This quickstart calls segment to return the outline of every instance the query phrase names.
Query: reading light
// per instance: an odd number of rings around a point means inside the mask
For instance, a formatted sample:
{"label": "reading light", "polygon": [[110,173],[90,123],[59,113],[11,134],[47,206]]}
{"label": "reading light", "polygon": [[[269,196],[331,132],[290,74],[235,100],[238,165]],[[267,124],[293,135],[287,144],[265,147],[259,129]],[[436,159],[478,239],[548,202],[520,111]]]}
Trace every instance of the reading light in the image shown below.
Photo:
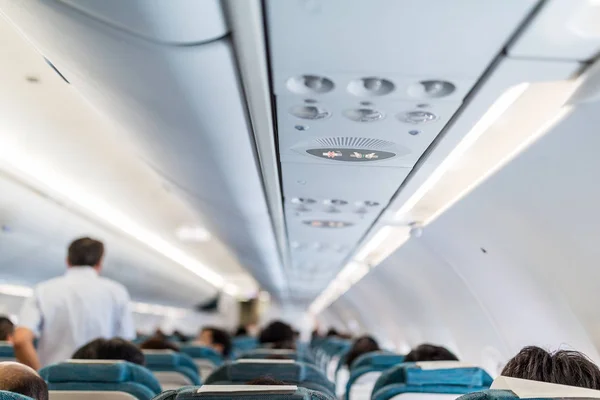
{"label": "reading light", "polygon": [[60,175],[51,167],[39,164],[35,159],[29,156],[10,141],[15,135],[0,135],[4,139],[0,146],[0,163],[3,163],[18,176],[27,180],[36,186],[48,189],[62,200],[75,205],[84,212],[100,221],[109,225],[137,240],[146,246],[197,275],[215,287],[220,288],[225,284],[224,279],[221,275],[201,262],[182,251],[153,232],[143,227],[124,213],[113,207],[105,201]]}
{"label": "reading light", "polygon": [[[573,109],[567,103],[575,91],[585,79],[583,77],[576,81],[545,82],[532,84],[524,83],[510,88],[498,99],[428,178],[398,209],[395,216],[400,225],[390,225],[382,227],[361,247],[355,256],[354,260],[373,267],[377,265],[408,240],[412,233],[416,236],[421,233],[422,227],[427,225],[477,186],[484,180],[507,163],[550,129]],[[352,261],[311,305],[309,311],[314,315],[318,314],[343,294],[350,287],[345,287],[339,280],[349,281],[346,270],[355,268]],[[350,280],[350,286],[363,277],[358,274],[355,281]],[[460,165],[456,164],[460,158]]]}

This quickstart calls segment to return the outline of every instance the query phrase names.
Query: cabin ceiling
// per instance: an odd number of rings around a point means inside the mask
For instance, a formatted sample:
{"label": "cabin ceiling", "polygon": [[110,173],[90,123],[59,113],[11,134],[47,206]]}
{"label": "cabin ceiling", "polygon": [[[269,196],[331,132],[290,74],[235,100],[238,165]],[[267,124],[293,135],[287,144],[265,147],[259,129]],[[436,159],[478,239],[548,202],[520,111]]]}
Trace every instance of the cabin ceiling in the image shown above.
{"label": "cabin ceiling", "polygon": [[[579,0],[494,0],[372,0],[368,2],[249,0],[260,12],[248,17],[264,29],[266,52],[255,54],[265,64],[262,71],[268,78],[266,96],[249,92],[236,40],[219,0],[173,0],[168,2],[69,0],[0,0],[0,9],[34,46],[29,46],[4,19],[0,26],[1,56],[0,98],[5,107],[0,129],[11,133],[12,145],[90,191],[97,194],[223,276],[225,280],[256,294],[257,284],[280,300],[307,305],[331,282],[365,239],[379,228],[391,204],[395,210],[408,184],[421,182],[505,89],[525,80],[568,79],[597,52],[597,42],[578,39],[563,31],[562,41],[552,40],[546,27],[556,25]],[[180,225],[199,225],[211,232],[212,240],[191,245],[179,242],[174,233]],[[257,144],[259,123],[274,116],[273,155]],[[270,105],[264,115],[255,114],[253,105],[258,102]],[[48,67],[39,52],[51,61],[69,84]],[[222,2],[232,13],[236,0]]]}

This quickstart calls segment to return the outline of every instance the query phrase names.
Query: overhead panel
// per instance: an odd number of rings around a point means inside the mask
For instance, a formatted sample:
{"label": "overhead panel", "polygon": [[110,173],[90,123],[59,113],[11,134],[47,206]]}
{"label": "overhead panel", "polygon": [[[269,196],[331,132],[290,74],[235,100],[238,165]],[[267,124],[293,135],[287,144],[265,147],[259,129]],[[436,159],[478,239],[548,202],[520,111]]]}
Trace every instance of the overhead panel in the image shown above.
{"label": "overhead panel", "polygon": [[590,60],[600,53],[600,3],[592,0],[552,0],[546,2],[536,17],[509,49],[509,56],[513,57],[586,61]]}
{"label": "overhead panel", "polygon": [[418,161],[461,106],[466,96],[536,5],[536,0],[514,0],[491,2],[476,0],[449,1],[445,0],[376,0],[361,2],[338,0],[282,1],[266,0],[266,10],[273,92],[275,96],[279,151],[282,171],[284,202],[293,271],[291,290],[299,299],[312,299],[343,266],[357,244],[370,228]]}

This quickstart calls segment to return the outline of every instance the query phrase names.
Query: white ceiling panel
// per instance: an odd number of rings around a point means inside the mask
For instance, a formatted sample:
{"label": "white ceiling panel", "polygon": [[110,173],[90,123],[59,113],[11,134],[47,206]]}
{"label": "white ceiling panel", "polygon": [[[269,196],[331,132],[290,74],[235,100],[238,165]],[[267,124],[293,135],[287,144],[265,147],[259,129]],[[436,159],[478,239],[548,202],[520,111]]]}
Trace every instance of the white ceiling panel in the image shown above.
{"label": "white ceiling panel", "polygon": [[417,76],[478,78],[489,63],[500,51],[517,26],[524,20],[538,0],[514,0],[492,1],[470,0],[380,0],[360,1],[334,0],[288,1],[270,0],[266,2],[272,57],[272,63],[275,83],[300,74],[346,73],[350,72],[372,74],[390,73]]}

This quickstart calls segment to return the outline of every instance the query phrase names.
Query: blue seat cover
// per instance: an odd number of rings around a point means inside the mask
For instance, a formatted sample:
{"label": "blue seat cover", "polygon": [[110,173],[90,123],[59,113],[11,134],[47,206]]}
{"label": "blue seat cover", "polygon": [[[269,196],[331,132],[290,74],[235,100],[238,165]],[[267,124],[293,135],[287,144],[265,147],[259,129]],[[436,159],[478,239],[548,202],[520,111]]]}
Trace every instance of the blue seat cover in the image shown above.
{"label": "blue seat cover", "polygon": [[33,399],[27,396],[17,393],[2,390],[1,392],[0,390],[0,400],[33,400]]}
{"label": "blue seat cover", "polygon": [[0,358],[5,359],[13,359],[15,358],[14,349],[12,345],[12,344],[5,342],[1,343],[0,344]]}
{"label": "blue seat cover", "polygon": [[295,393],[291,394],[273,393],[248,394],[240,393],[235,393],[225,396],[223,394],[197,393],[198,387],[193,387],[189,386],[174,390],[167,391],[154,398],[154,400],[222,400],[232,398],[242,400],[335,400],[335,398],[328,394],[312,390],[306,388],[298,387]]}
{"label": "blue seat cover", "polygon": [[482,369],[478,367],[470,367],[438,369],[422,369],[414,363],[405,363],[385,371],[377,381],[373,390],[372,400],[386,400],[402,393],[432,393],[455,394],[464,394],[488,389],[492,382],[492,378]]}
{"label": "blue seat cover", "polygon": [[404,359],[404,356],[385,351],[374,351],[362,355],[355,360],[353,362],[350,368],[350,375],[346,387],[346,399],[348,399],[351,387],[362,375],[372,372],[384,371],[402,363]]}
{"label": "blue seat cover", "polygon": [[48,366],[40,370],[40,375],[48,384],[49,390],[107,391],[117,391],[129,393],[140,400],[149,400],[162,391],[159,383],[149,370],[141,366],[131,363],[122,361],[122,362],[93,363],[75,362],[65,362]]}
{"label": "blue seat cover", "polygon": [[146,363],[146,367],[152,371],[168,371],[177,372],[187,377],[193,385],[199,385],[202,383],[199,376],[198,369],[192,358],[188,355],[184,353],[170,352],[159,353],[149,352],[144,352]]}
{"label": "blue seat cover", "polygon": [[223,356],[213,349],[209,347],[194,345],[187,345],[180,348],[180,352],[189,355],[193,359],[203,359],[212,362],[215,366],[219,366],[223,364],[224,360]]}

